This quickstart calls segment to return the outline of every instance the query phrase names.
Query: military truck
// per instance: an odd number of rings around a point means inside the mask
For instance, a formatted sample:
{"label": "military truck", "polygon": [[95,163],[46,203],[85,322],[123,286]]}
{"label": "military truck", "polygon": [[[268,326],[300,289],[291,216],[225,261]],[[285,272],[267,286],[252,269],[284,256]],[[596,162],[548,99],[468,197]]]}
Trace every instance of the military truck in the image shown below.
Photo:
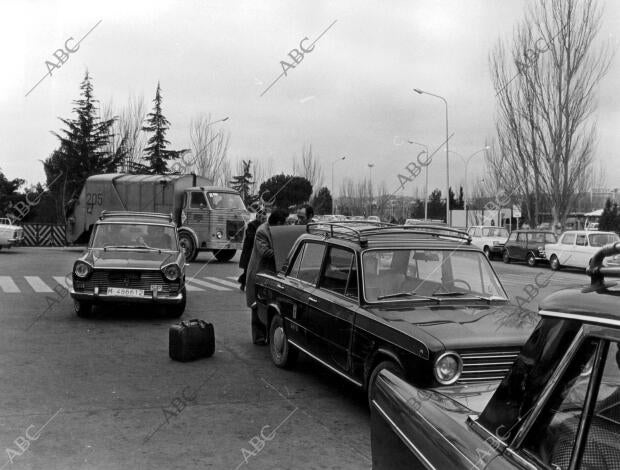
{"label": "military truck", "polygon": [[66,237],[69,243],[87,243],[93,226],[102,211],[125,211],[171,213],[179,231],[179,239],[187,260],[191,261],[195,259],[200,251],[212,251],[219,261],[229,261],[242,246],[245,222],[249,219],[249,214],[239,193],[229,188],[214,186],[208,179],[195,175],[134,175],[117,173],[94,175],[88,178],[79,197],[71,200],[67,208]]}

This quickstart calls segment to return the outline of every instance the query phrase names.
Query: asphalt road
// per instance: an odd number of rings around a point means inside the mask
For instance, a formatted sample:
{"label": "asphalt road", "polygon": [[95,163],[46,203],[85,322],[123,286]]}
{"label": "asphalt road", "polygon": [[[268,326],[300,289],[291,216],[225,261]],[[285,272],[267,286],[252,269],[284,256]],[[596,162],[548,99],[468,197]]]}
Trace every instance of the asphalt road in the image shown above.
{"label": "asphalt road", "polygon": [[[233,282],[239,272],[235,261],[220,264],[204,253],[188,269],[192,281],[185,318],[200,318],[215,324],[217,351],[212,358],[189,363],[175,363],[168,358],[168,327],[173,321],[143,309],[107,310],[87,321],[73,315],[70,298],[61,286],[79,252],[71,249],[20,248],[0,251],[0,336],[0,450],[0,469],[184,469],[189,468],[244,469],[362,469],[371,467],[369,417],[363,393],[303,357],[292,371],[279,370],[271,364],[267,348],[250,344],[250,317],[243,295]],[[492,262],[512,299],[529,300],[525,306],[536,310],[538,302],[554,290],[588,281],[583,273],[562,271],[554,274],[546,267],[530,268],[522,264],[505,265],[500,261]]]}

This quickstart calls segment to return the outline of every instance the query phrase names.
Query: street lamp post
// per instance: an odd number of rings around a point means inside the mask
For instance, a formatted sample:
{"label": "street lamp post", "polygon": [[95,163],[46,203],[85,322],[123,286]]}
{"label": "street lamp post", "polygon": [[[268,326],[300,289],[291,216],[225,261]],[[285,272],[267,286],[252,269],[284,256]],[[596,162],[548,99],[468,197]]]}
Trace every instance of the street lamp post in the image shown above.
{"label": "street lamp post", "polygon": [[368,163],[369,170],[370,176],[370,200],[369,215],[372,215],[373,195],[372,186],[372,170],[375,165],[374,163]]}
{"label": "street lamp post", "polygon": [[335,159],[332,163],[331,181],[332,195],[332,214],[333,216],[336,211],[335,212],[336,203],[334,183],[334,165],[339,161],[344,160],[347,158],[345,156]]}
{"label": "street lamp post", "polygon": [[464,208],[466,219],[466,228],[467,226],[467,208],[468,186],[467,180],[468,170],[468,166],[472,158],[476,155],[489,149],[489,146],[485,146],[485,147],[473,153],[466,158],[457,152],[451,151],[449,152],[458,156],[462,159],[465,164],[465,179],[464,188],[465,186],[464,195]]}
{"label": "street lamp post", "polygon": [[[425,165],[425,197],[424,212],[424,216],[425,220],[428,220],[428,168],[429,164]],[[429,156],[428,150],[428,146],[427,145],[410,140],[407,141],[411,144],[415,144],[421,146],[425,148],[426,156],[427,160]]]}
{"label": "street lamp post", "polygon": [[450,217],[450,211],[449,188],[450,188],[449,181],[449,160],[448,156],[449,148],[449,137],[448,114],[448,104],[446,99],[442,96],[427,92],[416,88],[414,91],[419,94],[426,94],[433,97],[440,99],[444,102],[445,106],[445,116],[446,138],[445,144],[446,146],[446,222],[449,226],[451,224]]}

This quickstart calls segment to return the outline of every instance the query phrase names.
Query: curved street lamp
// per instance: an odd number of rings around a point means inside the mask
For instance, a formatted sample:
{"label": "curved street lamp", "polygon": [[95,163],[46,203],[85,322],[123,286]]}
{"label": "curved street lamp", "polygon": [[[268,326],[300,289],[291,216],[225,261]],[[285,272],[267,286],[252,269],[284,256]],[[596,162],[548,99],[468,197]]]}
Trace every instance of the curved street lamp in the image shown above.
{"label": "curved street lamp", "polygon": [[[429,164],[425,165],[425,202],[424,206],[425,216],[425,220],[428,220],[428,168]],[[426,144],[419,143],[412,140],[408,140],[409,145],[410,144],[415,144],[424,147],[426,154],[426,155],[427,160],[429,156],[428,147]]]}
{"label": "curved street lamp", "polygon": [[425,94],[434,97],[443,101],[445,106],[445,116],[446,138],[445,144],[446,146],[446,223],[451,226],[450,215],[450,209],[449,190],[450,186],[449,181],[449,160],[448,156],[449,148],[448,106],[447,100],[442,96],[438,95],[415,88],[414,91],[419,94]]}
{"label": "curved street lamp", "polygon": [[337,158],[332,162],[331,182],[332,198],[332,215],[334,215],[336,206],[335,190],[334,185],[334,164],[338,162],[346,159],[346,155],[341,157]]}
{"label": "curved street lamp", "polygon": [[455,151],[445,151],[451,153],[452,153],[458,156],[462,159],[465,164],[465,181],[464,209],[466,216],[466,228],[468,224],[467,221],[467,206],[468,188],[467,184],[468,166],[472,158],[478,154],[482,152],[486,152],[490,147],[486,145],[485,147],[476,151],[467,157],[465,157],[459,153]]}

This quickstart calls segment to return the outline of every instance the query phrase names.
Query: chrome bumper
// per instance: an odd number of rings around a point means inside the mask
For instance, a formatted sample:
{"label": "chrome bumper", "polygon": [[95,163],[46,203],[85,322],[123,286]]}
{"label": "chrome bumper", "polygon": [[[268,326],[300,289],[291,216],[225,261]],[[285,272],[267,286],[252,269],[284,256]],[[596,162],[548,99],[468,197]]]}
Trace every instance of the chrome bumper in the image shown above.
{"label": "chrome bumper", "polygon": [[153,292],[150,296],[136,297],[112,295],[108,295],[107,293],[101,293],[97,287],[95,292],[77,292],[71,287],[70,295],[74,300],[86,301],[94,303],[104,303],[108,302],[125,303],[167,304],[177,304],[181,303],[183,299],[183,295],[180,293],[174,296],[164,296],[158,295],[158,292]]}

